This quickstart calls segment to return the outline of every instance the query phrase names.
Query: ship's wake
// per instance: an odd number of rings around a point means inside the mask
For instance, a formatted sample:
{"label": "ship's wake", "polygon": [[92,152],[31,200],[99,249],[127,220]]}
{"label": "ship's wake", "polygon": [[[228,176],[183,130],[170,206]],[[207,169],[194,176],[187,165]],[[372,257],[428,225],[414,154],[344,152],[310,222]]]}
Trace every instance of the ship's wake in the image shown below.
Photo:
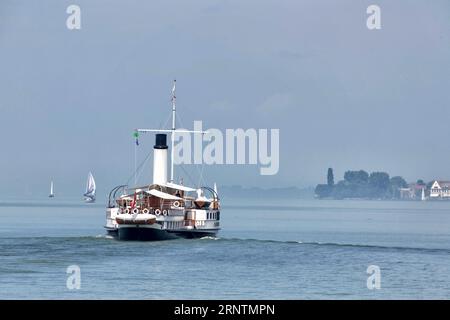
{"label": "ship's wake", "polygon": [[[337,250],[347,248],[356,250],[360,248],[371,250],[411,251],[412,252],[443,253],[450,254],[450,248],[444,248],[416,247],[393,245],[394,246],[373,244],[355,243],[327,242],[313,241],[287,240],[262,239],[252,238],[232,238],[222,237],[207,236],[194,240],[181,239],[175,240],[153,241],[147,242],[152,244],[161,243],[168,244],[173,243],[179,245],[180,243],[188,245],[193,242],[200,241],[205,244],[209,242],[220,244],[227,244],[231,245],[236,244],[242,246],[254,244],[269,245],[281,245],[304,246],[329,247],[335,247]],[[62,243],[66,243],[82,241],[114,241],[123,245],[137,243],[134,241],[121,241],[112,236],[105,234],[99,234],[94,236],[54,237],[49,236],[39,237],[0,237],[0,245],[4,242],[13,242],[17,244],[18,241],[26,243],[43,242],[51,243],[55,242]],[[139,243],[145,243],[145,241],[139,241]]]}
{"label": "ship's wake", "polygon": [[394,246],[388,246],[372,244],[354,243],[323,242],[315,241],[305,241],[283,240],[262,239],[248,238],[230,238],[208,237],[204,237],[200,240],[219,240],[225,242],[233,242],[248,243],[252,242],[280,244],[293,245],[317,246],[319,247],[323,246],[341,248],[362,248],[378,250],[402,250],[419,251],[434,252],[441,253],[446,252],[450,254],[450,248],[430,248],[422,247]]}
{"label": "ship's wake", "polygon": [[200,240],[219,240],[222,238],[211,236],[204,236],[206,237],[201,237]]}

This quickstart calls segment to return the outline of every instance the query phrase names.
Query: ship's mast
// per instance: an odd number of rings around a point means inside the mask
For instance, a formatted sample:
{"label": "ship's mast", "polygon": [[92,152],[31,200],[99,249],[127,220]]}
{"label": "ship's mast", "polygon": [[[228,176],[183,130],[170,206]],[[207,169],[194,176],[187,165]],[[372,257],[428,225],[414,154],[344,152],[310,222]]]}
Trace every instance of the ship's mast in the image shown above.
{"label": "ship's mast", "polygon": [[176,123],[176,97],[175,93],[176,89],[176,80],[173,81],[172,96],[172,124],[171,145],[171,165],[170,178],[170,182],[173,183],[174,181],[174,150]]}
{"label": "ship's mast", "polygon": [[173,183],[174,181],[174,155],[175,133],[199,133],[204,134],[208,132],[206,131],[184,130],[176,130],[176,97],[175,93],[176,89],[176,79],[173,82],[171,101],[172,99],[172,128],[168,130],[166,129],[136,129],[135,131],[136,133],[159,132],[164,132],[171,133],[171,157],[170,161],[171,163],[170,182]]}

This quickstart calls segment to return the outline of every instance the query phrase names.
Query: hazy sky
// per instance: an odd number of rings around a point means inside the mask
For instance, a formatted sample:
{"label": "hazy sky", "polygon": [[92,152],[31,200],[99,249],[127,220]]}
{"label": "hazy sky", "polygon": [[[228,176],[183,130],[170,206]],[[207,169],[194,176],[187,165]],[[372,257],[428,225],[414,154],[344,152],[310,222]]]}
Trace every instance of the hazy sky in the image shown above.
{"label": "hazy sky", "polygon": [[[403,176],[408,180],[441,178],[450,180],[450,14],[450,0],[419,1],[407,0],[298,1],[252,0],[153,1],[47,0],[37,1],[1,0],[0,5],[0,43],[1,179],[0,190],[2,194],[31,193],[46,195],[50,180],[54,178],[56,191],[62,194],[82,194],[88,171],[94,172],[101,193],[125,181],[134,171],[134,143],[132,132],[135,127],[158,127],[169,117],[171,80],[176,77],[179,114],[185,127],[193,127],[193,120],[203,120],[205,128],[280,128],[280,172],[274,176],[260,176],[258,166],[208,166],[204,168],[208,181],[224,185],[240,184],[250,186],[308,186],[325,181],[328,166],[335,168],[335,180],[339,180],[347,169],[379,170]],[[66,9],[71,3],[81,6],[81,30],[69,31],[66,26]],[[368,30],[366,9],[371,3],[381,6],[381,30]],[[141,140],[137,158],[141,161],[153,145],[153,136],[144,136]],[[142,182],[151,181],[151,170],[143,171]],[[186,168],[194,176],[197,168]]]}

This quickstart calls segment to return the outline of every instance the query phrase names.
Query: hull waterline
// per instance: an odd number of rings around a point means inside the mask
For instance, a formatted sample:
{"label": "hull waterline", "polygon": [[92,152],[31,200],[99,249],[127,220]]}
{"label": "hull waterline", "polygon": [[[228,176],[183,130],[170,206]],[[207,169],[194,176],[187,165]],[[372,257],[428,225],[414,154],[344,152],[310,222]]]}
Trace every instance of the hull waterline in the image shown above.
{"label": "hull waterline", "polygon": [[[218,230],[163,230],[155,228],[148,228],[140,226],[131,226],[129,227],[122,227],[117,230],[116,236],[118,240],[150,241],[172,240],[177,239],[191,239],[200,238],[204,237],[209,236],[213,237],[217,235]],[[113,235],[113,232],[108,231],[109,234]]]}

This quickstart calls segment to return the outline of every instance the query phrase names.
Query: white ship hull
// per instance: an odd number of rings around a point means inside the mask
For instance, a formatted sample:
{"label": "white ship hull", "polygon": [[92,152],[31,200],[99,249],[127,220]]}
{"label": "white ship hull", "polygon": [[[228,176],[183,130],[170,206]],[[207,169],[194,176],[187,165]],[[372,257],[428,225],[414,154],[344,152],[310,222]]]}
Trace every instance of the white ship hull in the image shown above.
{"label": "white ship hull", "polygon": [[[219,230],[219,220],[214,219],[205,220],[189,221],[189,223],[183,219],[184,215],[178,214],[174,216],[169,215],[156,217],[154,214],[119,214],[118,208],[107,208],[107,224],[105,227],[109,235],[121,240],[150,241],[167,240],[184,238],[187,239],[200,238],[208,236],[216,236]],[[196,214],[199,216],[219,217],[219,210],[197,210]],[[180,227],[176,227],[170,228],[175,224]],[[189,213],[192,214],[192,209]]]}

